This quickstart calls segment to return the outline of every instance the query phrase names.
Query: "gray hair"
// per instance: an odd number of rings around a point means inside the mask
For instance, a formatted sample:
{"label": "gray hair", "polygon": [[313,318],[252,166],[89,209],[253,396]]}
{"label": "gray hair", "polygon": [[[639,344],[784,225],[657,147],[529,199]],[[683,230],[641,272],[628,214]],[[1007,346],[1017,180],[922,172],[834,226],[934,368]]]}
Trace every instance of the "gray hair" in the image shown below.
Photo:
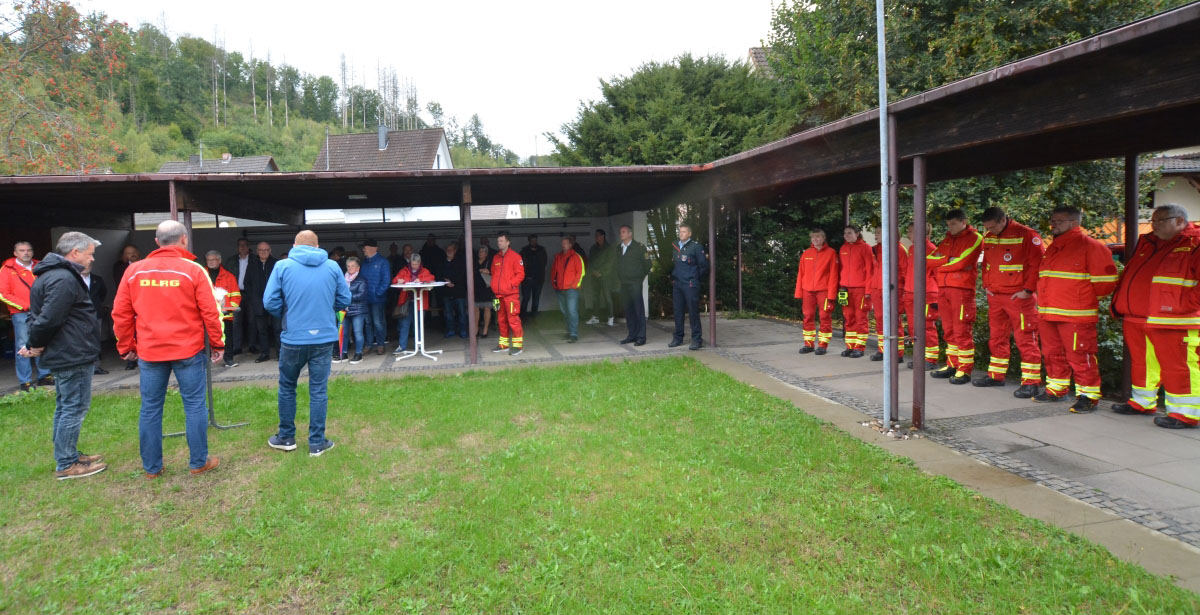
{"label": "gray hair", "polygon": [[215,250],[210,250],[206,253],[206,257],[215,256],[219,259],[220,259],[222,255],[219,251],[214,249]]}
{"label": "gray hair", "polygon": [[419,263],[423,260],[422,259],[419,253],[414,252],[409,258],[410,263]]}
{"label": "gray hair", "polygon": [[62,235],[59,240],[56,247],[56,252],[61,255],[65,256],[76,250],[82,252],[91,246],[98,246],[102,243],[81,232],[67,232]]}
{"label": "gray hair", "polygon": [[172,220],[165,220],[158,225],[156,232],[156,237],[157,241],[160,246],[177,245],[187,233],[187,229],[182,223]]}
{"label": "gray hair", "polygon": [[17,241],[13,247],[14,251],[18,249],[22,246],[29,246],[32,250],[32,244],[28,241]]}
{"label": "gray hair", "polygon": [[1188,213],[1184,207],[1175,203],[1168,203],[1156,207],[1154,211],[1157,212],[1162,211],[1166,213],[1171,217],[1175,217],[1187,222],[1188,220]]}

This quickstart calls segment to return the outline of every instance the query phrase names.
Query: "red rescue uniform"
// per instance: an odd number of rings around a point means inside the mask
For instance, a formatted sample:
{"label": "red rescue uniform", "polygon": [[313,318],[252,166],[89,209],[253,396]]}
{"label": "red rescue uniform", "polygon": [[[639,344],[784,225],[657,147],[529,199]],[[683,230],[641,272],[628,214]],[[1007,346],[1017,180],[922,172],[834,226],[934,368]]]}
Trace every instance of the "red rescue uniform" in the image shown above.
{"label": "red rescue uniform", "polygon": [[[883,283],[882,244],[872,246],[873,261],[874,265],[872,277],[867,289],[875,325],[875,331],[879,353],[883,353],[885,349],[883,326]],[[898,275],[897,288],[901,290],[904,286],[904,277],[909,266],[909,249],[901,242],[898,246]],[[897,334],[900,338],[906,337],[904,324],[899,318],[904,312],[902,305],[898,313]],[[904,353],[904,346],[902,338],[898,344],[898,355],[903,359]],[[911,335],[911,323],[908,330]]]}
{"label": "red rescue uniform", "polygon": [[[989,343],[990,359],[988,369],[989,378],[1002,381],[1007,373],[1010,361],[1010,332],[1015,341],[1021,355],[1021,385],[1041,383],[1041,354],[1037,332],[1038,328],[1037,305],[1035,295],[1039,271],[1044,251],[1044,246],[1039,234],[1030,228],[1010,219],[999,234],[985,233],[983,241],[983,285],[987,295],[989,311]],[[1030,296],[1023,299],[1012,296],[1026,290]]]}
{"label": "red rescue uniform", "polygon": [[[938,317],[938,286],[936,280],[936,264],[945,259],[935,254],[937,246],[926,239],[926,274],[925,297],[923,302],[925,318],[925,333],[924,360],[928,363],[936,363],[939,357],[940,347],[940,338],[936,324]],[[914,339],[913,346],[914,366],[916,362],[917,349],[915,345],[915,309],[923,309],[916,301],[914,292],[915,284],[915,262],[910,248],[904,280],[904,292],[901,303],[901,309],[909,324],[909,333]]]}
{"label": "red rescue uniform", "polygon": [[567,251],[556,254],[552,269],[552,288],[557,291],[563,291],[573,289],[579,290],[585,273],[585,267],[582,257],[572,249]]}
{"label": "red rescue uniform", "polygon": [[972,330],[976,316],[975,293],[978,262],[983,243],[983,236],[969,224],[957,235],[949,234],[937,245],[936,255],[940,258],[928,260],[930,264],[938,264],[935,277],[939,290],[939,311],[947,343],[947,365],[955,369],[955,376],[969,375],[974,367],[975,350]]}
{"label": "red rescue uniform", "polygon": [[842,307],[846,346],[852,350],[864,350],[868,335],[868,313],[870,309],[870,302],[867,296],[867,288],[874,271],[874,259],[869,245],[860,237],[857,241],[843,244],[839,251],[840,268],[839,285],[847,290],[847,304]]}
{"label": "red rescue uniform", "polygon": [[[428,269],[423,266],[414,274],[409,266],[405,266],[393,277],[392,284],[405,284],[413,282],[430,282],[437,281],[435,277]],[[430,311],[429,289],[423,289],[419,291],[422,299],[423,311]],[[397,305],[402,305],[406,304],[412,291],[402,290],[398,299]]]}
{"label": "red rescue uniform", "polygon": [[224,350],[224,336],[219,308],[206,267],[196,262],[194,255],[179,246],[166,246],[153,251],[145,259],[131,263],[118,282],[112,315],[118,351],[123,356],[135,350],[139,358],[152,362],[181,360],[193,357],[203,350],[206,333],[212,350]]}
{"label": "red rescue uniform", "polygon": [[[820,249],[811,247],[804,251],[800,258],[796,283],[794,297],[802,300],[803,320],[803,337],[805,346],[813,347],[815,342],[819,347],[827,347],[832,337],[832,312],[837,291],[839,262],[837,251],[825,243]],[[817,324],[819,314],[819,330]]]}
{"label": "red rescue uniform", "polygon": [[16,314],[28,311],[30,303],[30,291],[36,276],[32,272],[32,267],[39,263],[36,259],[32,260],[29,268],[20,265],[15,257],[10,257],[0,267],[0,299],[8,308],[10,314]]}
{"label": "red rescue uniform", "polygon": [[1164,241],[1152,234],[1141,235],[1134,255],[1122,274],[1111,307],[1113,314],[1122,318],[1125,340],[1130,350],[1132,383],[1129,405],[1150,414],[1156,413],[1159,387],[1165,388],[1165,403],[1168,416],[1192,425],[1200,424],[1200,386],[1193,383],[1200,383],[1200,225],[1190,224],[1171,240]]}
{"label": "red rescue uniform", "polygon": [[1100,396],[1100,377],[1096,354],[1098,350],[1097,330],[1099,298],[1109,295],[1116,287],[1117,271],[1108,248],[1076,227],[1056,237],[1045,252],[1039,272],[1038,293],[1039,329],[1046,370],[1046,391],[1048,395],[1061,396],[1067,393],[1073,372],[1077,395],[1096,401]]}
{"label": "red rescue uniform", "polygon": [[241,293],[238,287],[236,278],[227,270],[223,267],[219,267],[217,276],[213,283],[214,289],[222,289],[227,292],[220,306],[221,309],[222,319],[228,322],[233,320],[234,314],[234,310],[240,306],[241,298]]}
{"label": "red rescue uniform", "polygon": [[498,344],[500,348],[523,348],[523,331],[520,318],[519,286],[524,277],[524,265],[520,254],[514,250],[509,249],[502,252],[497,252],[492,261],[490,270],[492,275],[490,286],[498,303],[496,311],[499,334]]}

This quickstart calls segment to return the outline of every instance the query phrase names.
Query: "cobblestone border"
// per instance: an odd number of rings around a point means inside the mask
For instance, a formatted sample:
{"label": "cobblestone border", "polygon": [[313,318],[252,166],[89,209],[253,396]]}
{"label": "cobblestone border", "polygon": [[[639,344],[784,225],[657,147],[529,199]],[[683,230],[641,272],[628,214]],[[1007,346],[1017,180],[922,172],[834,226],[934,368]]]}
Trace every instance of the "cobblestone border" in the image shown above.
{"label": "cobblestone border", "polygon": [[[1084,484],[1035,467],[1026,462],[982,448],[973,441],[953,435],[950,431],[998,423],[997,416],[984,415],[930,421],[924,434],[927,438],[963,454],[1124,518],[1193,546],[1200,547],[1200,524],[1189,522],[1128,499],[1112,495],[1101,489]],[[719,347],[713,350],[719,356],[745,365],[779,380],[856,410],[872,418],[882,419],[882,405],[822,386],[816,380],[800,377]],[[1018,409],[1019,414],[1003,422],[1041,418],[1041,409]]]}

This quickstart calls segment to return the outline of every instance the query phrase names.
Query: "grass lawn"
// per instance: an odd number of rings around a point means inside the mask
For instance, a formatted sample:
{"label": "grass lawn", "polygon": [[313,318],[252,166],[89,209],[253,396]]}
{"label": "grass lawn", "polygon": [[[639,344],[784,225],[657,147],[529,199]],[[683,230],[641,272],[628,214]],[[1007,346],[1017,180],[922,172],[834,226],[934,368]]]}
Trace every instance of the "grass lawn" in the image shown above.
{"label": "grass lawn", "polygon": [[[1200,611],[1199,597],[1116,559],[1100,547],[1002,507],[944,479],[926,476],[910,464],[689,359],[672,358],[362,382],[343,380],[332,382],[328,435],[338,446],[320,458],[271,450],[264,443],[275,427],[275,392],[253,387],[217,392],[224,419],[253,421],[251,427],[210,434],[210,450],[223,460],[218,471],[198,478],[187,475],[185,441],[168,440],[164,480],[142,480],[136,433],[138,402],[135,396],[98,396],[84,425],[81,447],[105,454],[110,470],[94,478],[53,481],[50,437],[53,402],[43,397],[0,406],[0,613],[1058,613],[1191,613]],[[180,398],[171,396],[168,429],[182,427]]]}

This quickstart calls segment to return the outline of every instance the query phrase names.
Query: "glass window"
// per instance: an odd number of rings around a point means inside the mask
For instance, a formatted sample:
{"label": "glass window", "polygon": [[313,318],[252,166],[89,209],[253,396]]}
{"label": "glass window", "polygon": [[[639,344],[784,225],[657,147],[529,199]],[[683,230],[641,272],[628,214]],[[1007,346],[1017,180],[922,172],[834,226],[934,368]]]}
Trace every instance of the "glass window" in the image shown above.
{"label": "glass window", "polygon": [[456,221],[460,220],[459,206],[427,206],[420,207],[384,208],[384,221],[393,223],[400,222],[451,221]]}
{"label": "glass window", "polygon": [[371,223],[380,223],[384,221],[382,208],[359,208],[357,209],[311,209],[305,211],[305,223],[317,225],[322,224],[348,224]]}

